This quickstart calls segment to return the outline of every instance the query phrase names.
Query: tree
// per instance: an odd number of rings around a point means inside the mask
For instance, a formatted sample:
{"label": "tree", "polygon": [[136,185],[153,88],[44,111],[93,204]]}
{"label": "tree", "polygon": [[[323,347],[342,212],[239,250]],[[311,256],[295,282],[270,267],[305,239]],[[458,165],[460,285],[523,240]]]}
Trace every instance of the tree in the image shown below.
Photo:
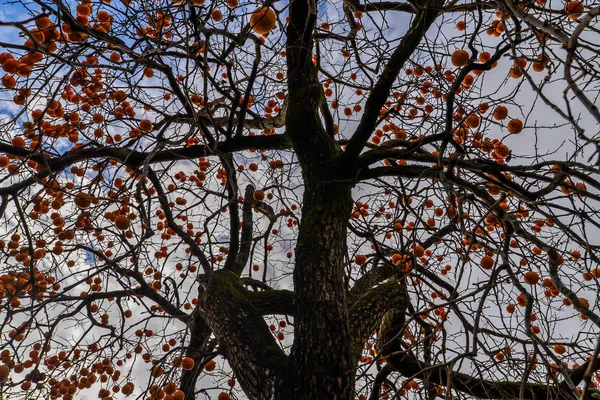
{"label": "tree", "polygon": [[0,250],[1,340],[0,397],[68,399],[97,394],[99,398],[188,399],[213,398],[285,399],[496,398],[557,399],[598,398],[600,334],[598,248],[600,171],[595,161],[598,145],[598,7],[591,2],[502,1],[451,2],[432,0],[375,2],[295,0],[289,3],[117,0],[89,1],[35,0],[5,5],[2,95],[4,101],[0,140]]}

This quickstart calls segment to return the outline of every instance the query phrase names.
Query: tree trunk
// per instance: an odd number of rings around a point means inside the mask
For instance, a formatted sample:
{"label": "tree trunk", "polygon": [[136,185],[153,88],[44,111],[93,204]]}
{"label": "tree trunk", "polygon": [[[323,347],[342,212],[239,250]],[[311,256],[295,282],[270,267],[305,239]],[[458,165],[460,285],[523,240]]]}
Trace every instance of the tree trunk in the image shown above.
{"label": "tree trunk", "polygon": [[353,384],[354,375],[344,281],[344,269],[346,254],[346,239],[348,219],[352,205],[349,187],[323,182],[308,181],[306,187],[302,220],[296,252],[296,264],[294,272],[295,306],[295,324],[294,343],[287,376],[291,378],[281,399],[354,399]]}
{"label": "tree trunk", "polygon": [[244,289],[240,279],[235,273],[227,270],[219,270],[214,272],[210,278],[204,296],[199,300],[200,312],[211,327],[219,343],[221,350],[228,361],[245,393],[250,399],[263,400],[269,400],[273,399],[276,387],[279,383],[279,378],[286,364],[287,358],[276,342],[262,317],[246,298]]}

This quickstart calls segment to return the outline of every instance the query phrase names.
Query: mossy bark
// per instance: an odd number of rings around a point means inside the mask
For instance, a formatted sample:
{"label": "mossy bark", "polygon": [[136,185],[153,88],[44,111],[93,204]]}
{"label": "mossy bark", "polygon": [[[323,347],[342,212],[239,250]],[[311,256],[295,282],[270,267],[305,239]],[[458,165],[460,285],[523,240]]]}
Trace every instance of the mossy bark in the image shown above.
{"label": "mossy bark", "polygon": [[272,399],[287,359],[269,330],[261,314],[250,304],[245,295],[245,290],[239,277],[233,272],[226,270],[218,270],[213,273],[203,296],[198,303],[202,314],[212,329],[218,341],[221,349],[234,372],[236,377],[247,396],[252,399],[265,400]]}
{"label": "mossy bark", "polygon": [[302,169],[304,184],[302,215],[295,254],[296,262],[294,273],[294,299],[295,323],[294,340],[283,391],[276,397],[280,399],[354,399],[354,376],[348,320],[344,274],[348,220],[352,210],[351,184],[345,178],[346,170],[339,162],[343,153],[333,138],[323,125],[319,109],[325,97],[312,58],[313,41],[312,36],[316,20],[317,5],[315,0],[301,0],[290,3],[287,50],[289,107],[286,116],[286,129]]}

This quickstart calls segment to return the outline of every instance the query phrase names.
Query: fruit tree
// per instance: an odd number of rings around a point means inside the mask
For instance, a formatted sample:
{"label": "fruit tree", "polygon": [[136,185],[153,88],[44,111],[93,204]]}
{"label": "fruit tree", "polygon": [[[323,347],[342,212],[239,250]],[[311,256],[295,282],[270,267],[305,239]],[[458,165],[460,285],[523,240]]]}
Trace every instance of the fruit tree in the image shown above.
{"label": "fruit tree", "polygon": [[31,399],[326,399],[475,398],[574,399],[599,398],[600,370],[600,112],[596,104],[600,93],[600,8],[595,1],[530,0],[416,0],[412,1],[306,0],[254,2],[242,0],[4,0],[0,20],[0,376],[0,397]]}

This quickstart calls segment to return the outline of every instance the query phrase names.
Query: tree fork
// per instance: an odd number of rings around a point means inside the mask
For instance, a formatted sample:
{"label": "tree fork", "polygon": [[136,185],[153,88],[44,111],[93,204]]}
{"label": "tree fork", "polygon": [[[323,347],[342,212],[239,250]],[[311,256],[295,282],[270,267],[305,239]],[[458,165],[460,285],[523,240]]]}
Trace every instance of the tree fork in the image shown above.
{"label": "tree fork", "polygon": [[246,394],[252,399],[261,400],[269,400],[274,398],[275,389],[279,382],[280,375],[285,365],[287,358],[275,340],[262,317],[245,297],[245,290],[239,277],[233,272],[226,270],[218,270],[213,273],[209,279],[203,296],[199,301],[200,313],[212,329],[224,354]]}

